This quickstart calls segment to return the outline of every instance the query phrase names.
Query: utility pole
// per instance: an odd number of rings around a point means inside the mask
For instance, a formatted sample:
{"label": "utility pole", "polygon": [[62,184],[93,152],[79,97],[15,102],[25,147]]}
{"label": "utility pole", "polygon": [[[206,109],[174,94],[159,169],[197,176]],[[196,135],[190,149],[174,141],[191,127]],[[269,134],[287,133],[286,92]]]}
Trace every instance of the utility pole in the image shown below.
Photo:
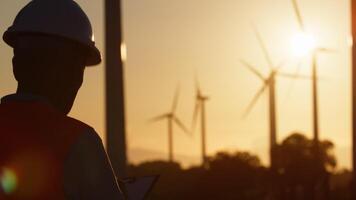
{"label": "utility pole", "polygon": [[356,200],[356,172],[355,174],[356,168],[356,46],[354,45],[356,36],[356,0],[351,0],[351,11],[352,17],[351,15],[352,35],[352,86],[351,84],[352,92],[352,149],[353,157],[352,155],[353,163],[352,186],[352,200]]}
{"label": "utility pole", "polygon": [[106,34],[105,45],[106,51],[105,56],[106,66],[105,70],[106,82],[106,141],[108,154],[111,160],[114,171],[117,177],[122,178],[127,176],[126,172],[127,160],[126,150],[125,121],[124,85],[124,78],[123,65],[121,57],[122,32],[121,21],[121,0],[105,0]]}

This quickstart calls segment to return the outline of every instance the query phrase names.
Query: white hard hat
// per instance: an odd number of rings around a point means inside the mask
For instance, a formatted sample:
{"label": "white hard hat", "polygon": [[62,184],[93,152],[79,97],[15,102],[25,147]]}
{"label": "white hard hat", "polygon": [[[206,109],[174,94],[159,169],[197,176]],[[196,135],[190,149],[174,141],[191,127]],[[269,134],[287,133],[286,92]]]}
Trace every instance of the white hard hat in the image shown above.
{"label": "white hard hat", "polygon": [[100,52],[95,45],[94,37],[91,24],[87,16],[77,3],[72,0],[33,0],[28,4],[19,12],[14,21],[12,26],[4,33],[3,40],[12,47],[14,47],[16,43],[17,37],[26,34],[34,34],[54,36],[65,38],[83,45],[89,49],[89,54],[86,62],[87,66],[98,65],[101,61],[101,56]]}

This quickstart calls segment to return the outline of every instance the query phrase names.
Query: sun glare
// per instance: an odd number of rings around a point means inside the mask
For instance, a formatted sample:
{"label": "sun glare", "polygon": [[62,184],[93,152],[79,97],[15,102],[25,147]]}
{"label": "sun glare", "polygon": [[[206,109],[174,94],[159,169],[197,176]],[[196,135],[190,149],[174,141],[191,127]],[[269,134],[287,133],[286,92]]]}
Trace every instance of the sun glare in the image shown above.
{"label": "sun glare", "polygon": [[346,40],[348,46],[351,47],[353,46],[353,39],[352,35],[351,35],[347,37]]}
{"label": "sun glare", "polygon": [[122,43],[120,47],[121,49],[121,58],[122,62],[125,62],[127,59],[127,48],[125,43]]}
{"label": "sun glare", "polygon": [[292,38],[292,45],[293,55],[297,56],[298,57],[303,57],[309,55],[316,47],[316,41],[313,35],[308,34],[304,32],[298,32],[300,33],[296,33]]}

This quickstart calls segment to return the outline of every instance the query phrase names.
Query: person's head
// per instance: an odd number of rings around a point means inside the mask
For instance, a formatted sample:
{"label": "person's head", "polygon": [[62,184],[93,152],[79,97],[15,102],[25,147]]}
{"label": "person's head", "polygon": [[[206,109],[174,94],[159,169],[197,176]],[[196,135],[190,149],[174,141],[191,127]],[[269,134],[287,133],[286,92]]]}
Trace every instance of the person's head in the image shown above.
{"label": "person's head", "polygon": [[56,37],[41,35],[27,35],[25,36],[20,36],[14,46],[13,69],[15,77],[18,82],[18,92],[35,94],[46,97],[54,106],[66,114],[70,111],[78,91],[82,84],[88,50],[83,45],[69,40]]}
{"label": "person's head", "polygon": [[92,66],[101,63],[101,56],[99,50],[96,48],[91,24],[87,16],[77,3],[72,0],[32,0],[17,15],[12,26],[4,33],[3,37],[4,41],[14,49],[13,68],[15,77],[18,82],[18,92],[37,94],[45,97],[56,107],[66,114],[70,111],[77,93],[83,81],[83,75],[85,66]]}

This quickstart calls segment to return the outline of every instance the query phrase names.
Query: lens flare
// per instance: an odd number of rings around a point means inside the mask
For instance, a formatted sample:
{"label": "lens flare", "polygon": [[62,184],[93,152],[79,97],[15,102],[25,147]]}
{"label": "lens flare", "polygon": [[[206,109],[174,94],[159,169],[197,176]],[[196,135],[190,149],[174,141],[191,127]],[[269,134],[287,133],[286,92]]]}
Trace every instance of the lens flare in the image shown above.
{"label": "lens flare", "polygon": [[353,39],[352,35],[351,35],[347,37],[346,42],[349,47],[352,47],[354,42],[353,43]]}
{"label": "lens flare", "polygon": [[0,182],[2,189],[5,193],[5,194],[9,194],[13,193],[16,189],[17,183],[17,179],[16,175],[14,171],[8,168],[4,168],[3,167],[2,172],[0,175]]}
{"label": "lens flare", "polygon": [[316,47],[316,42],[315,38],[311,35],[303,32],[298,32],[300,33],[295,34],[292,39],[292,44],[293,54],[298,57],[303,57],[309,55]]}
{"label": "lens flare", "polygon": [[122,62],[125,62],[127,59],[127,47],[125,43],[122,43],[120,47],[121,49],[121,58]]}

